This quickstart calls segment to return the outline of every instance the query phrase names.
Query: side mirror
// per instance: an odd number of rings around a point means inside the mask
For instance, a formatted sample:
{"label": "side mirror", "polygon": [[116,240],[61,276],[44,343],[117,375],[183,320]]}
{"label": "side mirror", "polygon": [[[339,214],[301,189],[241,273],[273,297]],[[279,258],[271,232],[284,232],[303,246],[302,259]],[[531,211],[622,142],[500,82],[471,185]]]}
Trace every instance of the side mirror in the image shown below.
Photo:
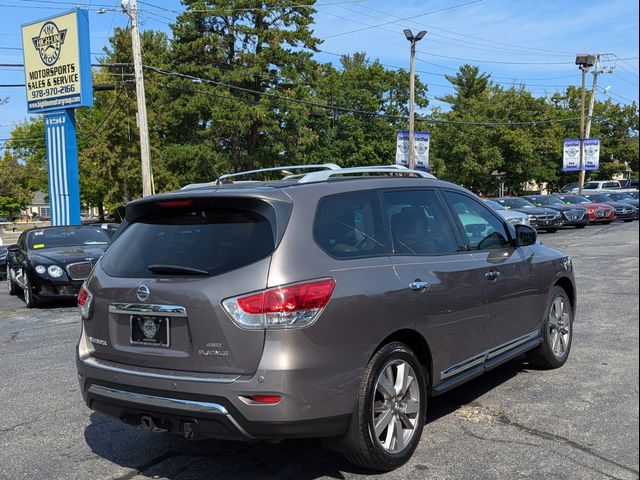
{"label": "side mirror", "polygon": [[12,244],[7,247],[7,251],[10,252],[18,252],[19,250],[19,248],[17,244]]}
{"label": "side mirror", "polygon": [[515,225],[516,237],[516,247],[519,247],[533,245],[537,242],[537,233],[535,229],[528,225],[518,224]]}

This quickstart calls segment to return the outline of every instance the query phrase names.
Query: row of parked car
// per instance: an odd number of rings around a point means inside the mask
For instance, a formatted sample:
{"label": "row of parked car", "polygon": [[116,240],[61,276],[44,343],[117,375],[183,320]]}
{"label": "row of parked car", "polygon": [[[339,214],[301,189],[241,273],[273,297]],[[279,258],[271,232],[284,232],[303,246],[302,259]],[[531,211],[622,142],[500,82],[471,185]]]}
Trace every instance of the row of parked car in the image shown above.
{"label": "row of parked car", "polygon": [[485,200],[487,204],[512,224],[527,224],[537,229],[552,233],[557,231],[562,227],[568,227],[583,228],[590,224],[609,224],[616,220],[630,222],[639,218],[638,190],[628,192],[611,192],[587,193],[583,195],[558,193],[551,195],[536,195],[516,197],[504,197]]}

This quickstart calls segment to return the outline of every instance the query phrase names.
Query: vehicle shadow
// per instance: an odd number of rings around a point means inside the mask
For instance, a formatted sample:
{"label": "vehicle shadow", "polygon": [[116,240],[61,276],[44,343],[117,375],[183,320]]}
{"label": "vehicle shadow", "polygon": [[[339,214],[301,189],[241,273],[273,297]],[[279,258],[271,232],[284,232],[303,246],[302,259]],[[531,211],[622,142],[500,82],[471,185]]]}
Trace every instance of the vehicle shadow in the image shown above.
{"label": "vehicle shadow", "polygon": [[[132,470],[130,478],[137,473],[177,480],[181,478],[205,479],[214,478],[252,479],[258,478],[273,479],[291,478],[309,480],[325,477],[343,479],[345,473],[373,476],[377,473],[356,467],[347,462],[341,454],[325,450],[319,440],[300,440],[284,441],[278,444],[263,442],[251,443],[211,440],[189,441],[176,435],[152,433],[123,423],[113,418],[94,412],[90,415],[91,423],[84,429],[85,441],[94,454],[118,465]],[[487,392],[512,378],[527,368],[522,357],[510,362],[492,371],[430,401],[427,424],[453,412],[461,406],[473,402]]]}
{"label": "vehicle shadow", "polygon": [[[77,303],[75,299],[54,299],[56,300],[39,301],[35,308],[39,310],[53,309],[60,308],[70,308],[77,307]],[[24,302],[24,295],[21,291],[17,296],[20,300]]]}

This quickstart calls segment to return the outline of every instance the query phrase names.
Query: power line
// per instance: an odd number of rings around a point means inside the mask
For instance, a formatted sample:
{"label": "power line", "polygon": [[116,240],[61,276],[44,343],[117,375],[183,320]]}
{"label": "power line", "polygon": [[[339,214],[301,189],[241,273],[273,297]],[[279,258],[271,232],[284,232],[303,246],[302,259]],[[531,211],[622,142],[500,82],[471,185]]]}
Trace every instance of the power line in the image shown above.
{"label": "power line", "polygon": [[[342,1],[312,4],[308,3],[301,3],[286,5],[282,5],[275,7],[264,6],[262,7],[248,7],[228,8],[216,10],[224,12],[238,12],[259,11],[278,10],[286,8],[313,8],[325,6],[334,6],[343,4],[360,3],[370,0],[344,0]],[[185,13],[208,13],[212,11],[212,9],[188,9],[180,11],[164,7],[144,1],[139,1],[140,4],[163,11],[175,14],[177,15]]]}
{"label": "power line", "polygon": [[[468,2],[455,5],[431,11],[409,17],[399,19],[401,20],[411,20],[428,15],[450,10],[462,7],[467,5],[479,3],[485,0],[473,0]],[[361,28],[352,30],[330,35],[323,38],[324,40],[337,37],[370,29],[371,28],[377,28],[385,26],[390,24],[397,23],[397,21],[388,21],[383,23],[375,25],[371,25]]]}
{"label": "power line", "polygon": [[[280,100],[331,110],[398,120],[407,120],[409,116],[391,115],[376,112],[348,108],[312,101],[305,100],[269,92],[265,92],[217,81],[202,78],[177,72],[166,71],[153,66],[143,65],[145,69],[167,76],[171,76],[183,78],[199,83],[207,83],[256,95],[264,96]],[[441,119],[423,116],[420,120],[425,122],[469,125],[490,126],[503,125],[507,126],[512,125],[533,125],[547,123],[564,123],[579,120],[579,117],[564,119],[542,119],[531,121],[504,121],[500,120],[492,121],[460,121]],[[224,97],[235,100],[237,97]]]}

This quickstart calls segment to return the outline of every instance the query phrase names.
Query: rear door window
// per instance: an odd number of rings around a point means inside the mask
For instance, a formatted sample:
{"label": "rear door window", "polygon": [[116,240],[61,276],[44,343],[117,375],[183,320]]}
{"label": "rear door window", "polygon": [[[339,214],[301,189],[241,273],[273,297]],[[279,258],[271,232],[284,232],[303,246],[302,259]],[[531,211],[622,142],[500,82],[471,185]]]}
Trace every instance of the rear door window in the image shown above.
{"label": "rear door window", "polygon": [[321,248],[330,255],[338,258],[345,259],[383,255],[387,254],[387,240],[384,229],[377,191],[364,191],[330,196],[322,199],[319,203],[314,224],[314,238]]}
{"label": "rear door window", "polygon": [[161,213],[144,217],[128,226],[116,239],[101,259],[101,265],[107,274],[116,277],[149,277],[177,274],[189,275],[189,268],[200,274],[218,275],[251,264],[270,255],[276,249],[272,226],[266,218],[252,211],[205,208]]}
{"label": "rear door window", "polygon": [[456,192],[446,191],[446,195],[453,209],[453,213],[457,217],[461,224],[463,233],[466,237],[468,244],[472,250],[491,250],[511,247],[510,239],[504,223],[494,216],[492,212],[479,202],[468,196]]}
{"label": "rear door window", "polygon": [[457,241],[450,223],[434,191],[430,190],[399,190],[384,192],[384,204],[392,235],[394,252],[399,254],[412,255],[443,255],[457,252],[460,246]]}

